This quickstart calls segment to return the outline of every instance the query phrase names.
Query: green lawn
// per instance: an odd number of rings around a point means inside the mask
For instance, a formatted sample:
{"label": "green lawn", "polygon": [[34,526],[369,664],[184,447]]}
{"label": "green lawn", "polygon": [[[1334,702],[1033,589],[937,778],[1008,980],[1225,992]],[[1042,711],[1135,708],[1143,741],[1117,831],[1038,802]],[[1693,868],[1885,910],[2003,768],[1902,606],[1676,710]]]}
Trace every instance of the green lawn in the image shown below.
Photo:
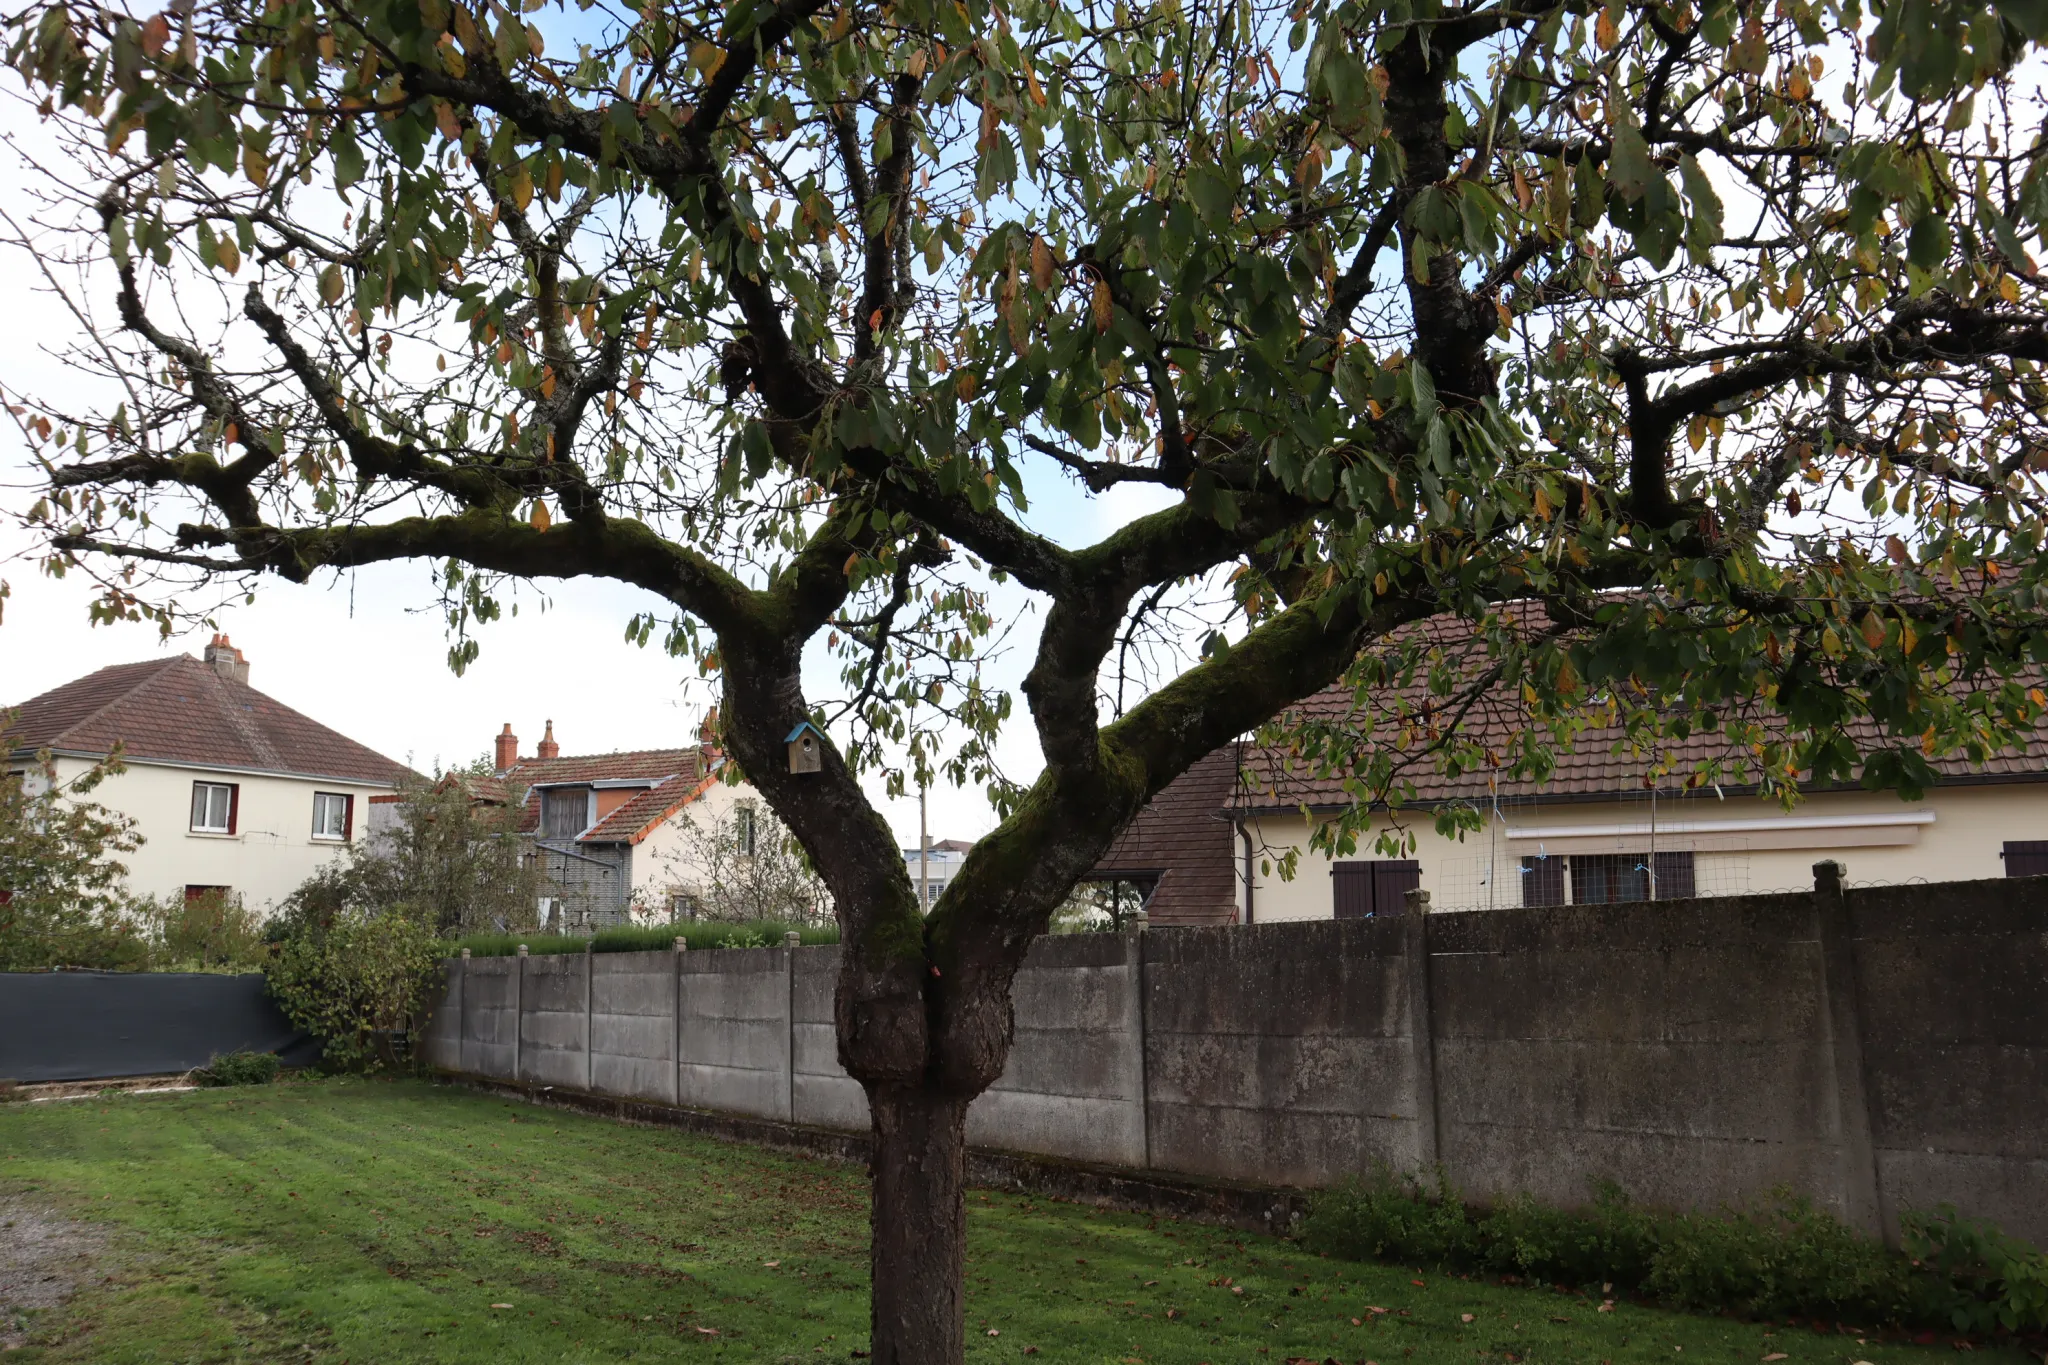
{"label": "green lawn", "polygon": [[[846,1361],[865,1349],[865,1187],[860,1171],[412,1083],[335,1082],[0,1107],[0,1195],[104,1227],[106,1252],[69,1305],[34,1318],[17,1361],[585,1362],[629,1360]],[[1684,1316],[1562,1294],[1308,1257],[1283,1241],[979,1191],[971,1208],[970,1360],[1067,1362],[1443,1362],[1901,1362],[1954,1357],[1946,1341],[1933,1350],[1799,1328]],[[1973,1361],[2015,1365],[2031,1356],[1980,1348]]]}

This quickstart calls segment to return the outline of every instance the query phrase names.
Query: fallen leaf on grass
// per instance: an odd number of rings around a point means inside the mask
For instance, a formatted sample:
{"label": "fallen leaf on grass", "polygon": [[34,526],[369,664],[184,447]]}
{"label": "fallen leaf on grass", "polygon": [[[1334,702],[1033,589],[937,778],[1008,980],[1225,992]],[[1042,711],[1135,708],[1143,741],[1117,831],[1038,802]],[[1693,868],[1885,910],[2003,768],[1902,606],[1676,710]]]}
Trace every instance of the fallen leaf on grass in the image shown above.
{"label": "fallen leaf on grass", "polygon": [[702,1326],[698,1326],[693,1329],[696,1333],[712,1337],[716,1337],[720,1335],[720,1331],[718,1329]]}
{"label": "fallen leaf on grass", "polygon": [[493,1309],[511,1309],[515,1306],[510,1303],[493,1303],[489,1306]]}
{"label": "fallen leaf on grass", "polygon": [[992,1338],[1000,1335],[999,1329],[993,1328],[988,1328],[986,1334],[986,1335]]}
{"label": "fallen leaf on grass", "polygon": [[1788,1358],[1788,1353],[1780,1352],[1774,1352],[1761,1357],[1766,1362],[1783,1360]]}
{"label": "fallen leaf on grass", "polygon": [[771,1260],[763,1263],[765,1268],[779,1268],[780,1260]]}
{"label": "fallen leaf on grass", "polygon": [[1615,1311],[1615,1306],[1613,1300],[1606,1300],[1601,1303],[1596,1311],[1604,1313]]}
{"label": "fallen leaf on grass", "polygon": [[1466,1323],[1470,1323],[1474,1321],[1474,1314],[1470,1313],[1465,1313],[1460,1315],[1461,1322]]}

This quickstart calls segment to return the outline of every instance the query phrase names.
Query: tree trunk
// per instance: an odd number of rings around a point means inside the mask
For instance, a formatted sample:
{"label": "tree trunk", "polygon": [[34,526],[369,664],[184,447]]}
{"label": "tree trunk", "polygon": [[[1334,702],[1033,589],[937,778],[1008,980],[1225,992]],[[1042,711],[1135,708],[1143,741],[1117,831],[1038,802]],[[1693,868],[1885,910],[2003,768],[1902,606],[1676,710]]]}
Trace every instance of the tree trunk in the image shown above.
{"label": "tree trunk", "polygon": [[874,1365],[959,1365],[964,1354],[965,1149],[964,1122],[969,1099],[901,1084],[874,1085],[869,1095],[874,1137],[872,1165],[871,1333]]}

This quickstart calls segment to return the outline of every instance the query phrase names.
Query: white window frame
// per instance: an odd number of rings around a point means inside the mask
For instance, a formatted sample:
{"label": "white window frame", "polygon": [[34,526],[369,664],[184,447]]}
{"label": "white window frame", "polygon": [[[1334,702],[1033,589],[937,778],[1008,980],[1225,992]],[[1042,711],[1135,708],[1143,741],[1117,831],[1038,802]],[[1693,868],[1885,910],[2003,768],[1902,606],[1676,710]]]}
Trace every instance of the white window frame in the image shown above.
{"label": "white window frame", "polygon": [[[352,798],[351,794],[316,791],[313,796],[313,822],[311,836],[315,841],[341,843],[348,842],[350,833]],[[333,833],[322,829],[323,803],[331,810],[335,807],[330,803],[338,803],[340,818]]]}
{"label": "white window frame", "polygon": [[[237,784],[195,781],[193,785],[190,832],[197,834],[228,835],[233,833]],[[222,796],[220,824],[210,823],[214,792]],[[201,792],[208,793],[202,802]]]}
{"label": "white window frame", "polygon": [[736,850],[740,856],[750,858],[755,856],[757,848],[758,825],[756,811],[752,804],[740,804],[735,809]]}

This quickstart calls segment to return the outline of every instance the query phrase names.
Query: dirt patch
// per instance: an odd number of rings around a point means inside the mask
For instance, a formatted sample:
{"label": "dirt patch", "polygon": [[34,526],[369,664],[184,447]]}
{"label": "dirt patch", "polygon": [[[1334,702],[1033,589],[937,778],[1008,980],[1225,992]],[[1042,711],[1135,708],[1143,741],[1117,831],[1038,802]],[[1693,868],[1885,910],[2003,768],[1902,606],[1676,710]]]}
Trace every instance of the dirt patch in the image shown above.
{"label": "dirt patch", "polygon": [[35,1318],[62,1305],[95,1268],[107,1245],[104,1230],[58,1217],[23,1198],[0,1196],[0,1352],[25,1345],[28,1327]]}

